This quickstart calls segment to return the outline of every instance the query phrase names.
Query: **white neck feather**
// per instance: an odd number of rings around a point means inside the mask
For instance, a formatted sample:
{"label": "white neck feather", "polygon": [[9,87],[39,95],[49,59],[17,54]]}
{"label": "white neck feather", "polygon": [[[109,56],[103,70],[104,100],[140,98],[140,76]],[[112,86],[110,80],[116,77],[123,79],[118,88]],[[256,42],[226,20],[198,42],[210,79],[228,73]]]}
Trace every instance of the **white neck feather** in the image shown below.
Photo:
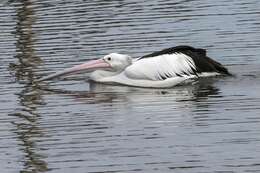
{"label": "white neck feather", "polygon": [[90,76],[90,79],[94,81],[101,81],[101,79],[105,79],[104,78],[113,76],[120,73],[121,72],[109,71],[101,70],[97,70],[93,72],[92,72]]}

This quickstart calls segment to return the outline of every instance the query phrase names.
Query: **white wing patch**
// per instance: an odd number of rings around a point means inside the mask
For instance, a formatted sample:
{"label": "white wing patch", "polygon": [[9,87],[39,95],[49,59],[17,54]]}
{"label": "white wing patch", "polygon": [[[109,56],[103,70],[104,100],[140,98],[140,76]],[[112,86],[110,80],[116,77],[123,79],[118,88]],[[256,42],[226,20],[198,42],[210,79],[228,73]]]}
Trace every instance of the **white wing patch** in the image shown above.
{"label": "white wing patch", "polygon": [[195,75],[196,67],[194,62],[191,57],[188,56],[182,53],[175,53],[173,54],[167,54],[153,57],[140,59],[136,61],[130,66],[125,69],[125,75],[130,78],[135,79],[156,80],[163,80],[169,78],[180,76],[184,76]]}

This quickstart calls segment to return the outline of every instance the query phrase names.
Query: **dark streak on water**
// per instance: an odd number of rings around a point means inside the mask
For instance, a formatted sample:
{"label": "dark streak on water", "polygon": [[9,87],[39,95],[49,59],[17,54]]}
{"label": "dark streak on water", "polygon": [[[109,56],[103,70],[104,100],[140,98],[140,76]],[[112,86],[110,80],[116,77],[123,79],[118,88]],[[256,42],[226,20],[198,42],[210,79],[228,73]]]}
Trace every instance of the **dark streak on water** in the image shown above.
{"label": "dark streak on water", "polygon": [[[260,1],[256,0],[241,1],[219,0],[178,0],[174,1],[162,0],[139,1],[135,0],[121,1],[47,0],[43,1],[35,0],[13,1],[1,1],[0,10],[0,134],[0,172],[129,172],[237,172],[260,172],[260,43]],[[77,76],[54,83],[37,84],[35,79],[54,71],[94,58],[100,57],[111,52],[129,53],[134,57],[179,44],[188,44],[193,46],[207,48],[209,55],[227,66],[237,76],[228,78],[204,79],[195,84],[168,89],[146,89],[104,85],[84,82],[83,77]]]}

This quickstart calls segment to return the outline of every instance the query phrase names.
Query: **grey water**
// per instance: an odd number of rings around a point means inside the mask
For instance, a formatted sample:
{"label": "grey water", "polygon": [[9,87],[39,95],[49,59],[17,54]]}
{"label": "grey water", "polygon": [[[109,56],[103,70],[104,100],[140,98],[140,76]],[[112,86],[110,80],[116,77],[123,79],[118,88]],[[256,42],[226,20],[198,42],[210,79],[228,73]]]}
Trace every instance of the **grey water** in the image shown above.
{"label": "grey water", "polygon": [[[162,172],[205,173],[260,172],[260,1],[256,0],[239,1],[231,0],[140,0],[112,0],[108,1],[96,0],[92,1],[82,0],[6,0],[0,2],[0,173],[25,173],[30,172],[67,173],[113,173]],[[57,81],[37,83],[37,79],[51,73],[91,59],[99,58],[111,52],[125,53],[135,57],[177,45],[188,45],[207,49],[208,55],[226,66],[234,76],[204,79],[192,84],[165,89],[149,89],[91,83],[86,80],[86,74],[73,76]]]}

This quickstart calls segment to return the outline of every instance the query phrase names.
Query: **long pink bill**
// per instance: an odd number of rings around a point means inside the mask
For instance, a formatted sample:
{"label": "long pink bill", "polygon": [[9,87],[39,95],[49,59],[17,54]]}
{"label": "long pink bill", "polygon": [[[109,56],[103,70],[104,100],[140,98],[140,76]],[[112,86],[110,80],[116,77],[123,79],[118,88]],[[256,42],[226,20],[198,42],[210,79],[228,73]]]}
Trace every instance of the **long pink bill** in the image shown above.
{"label": "long pink bill", "polygon": [[71,74],[79,73],[83,71],[92,70],[92,71],[98,69],[103,68],[107,68],[111,67],[110,64],[109,64],[102,59],[97,59],[99,60],[95,60],[89,61],[89,62],[74,66],[70,68],[65,69],[59,72],[54,73],[42,78],[39,80],[37,81],[39,82],[52,79]]}

